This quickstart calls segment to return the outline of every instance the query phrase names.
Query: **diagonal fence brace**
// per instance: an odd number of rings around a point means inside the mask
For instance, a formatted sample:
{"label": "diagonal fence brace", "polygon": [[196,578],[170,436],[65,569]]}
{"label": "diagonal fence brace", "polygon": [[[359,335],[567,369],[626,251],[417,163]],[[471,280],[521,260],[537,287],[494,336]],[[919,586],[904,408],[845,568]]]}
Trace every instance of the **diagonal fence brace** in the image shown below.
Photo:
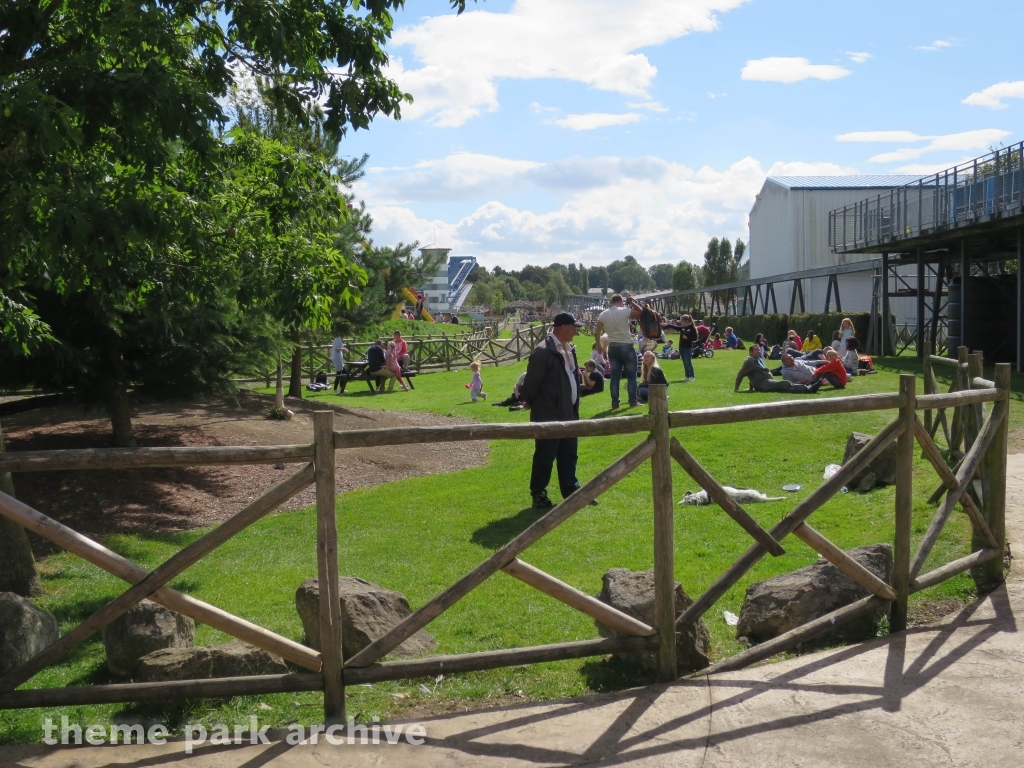
{"label": "diagonal fence brace", "polygon": [[654,439],[648,438],[584,485],[461,579],[393,627],[390,631],[367,646],[347,661],[345,667],[361,667],[373,664],[429,623],[493,574],[507,565],[522,552],[646,461],[655,451]]}
{"label": "diagonal fence brace", "polygon": [[967,487],[981,463],[986,449],[992,441],[1005,415],[1005,401],[1001,401],[993,408],[987,420],[965,456],[959,470],[956,475],[957,488],[946,496],[932,520],[910,566],[910,576],[912,580],[917,576],[936,543],[941,532],[959,498],[965,494]]}
{"label": "diagonal fence brace", "polygon": [[[825,503],[894,441],[898,438],[905,426],[897,417],[885,427],[832,476],[796,506],[793,511],[771,529],[770,533],[775,540],[779,541],[801,524],[816,510]],[[766,551],[760,544],[755,544],[742,555],[677,619],[676,627],[681,630],[698,619],[708,610],[759,561]]]}
{"label": "diagonal fence brace", "polygon": [[[319,652],[261,627],[214,606],[165,586],[160,588],[149,597],[153,601],[250,644],[273,653],[314,672],[320,672],[323,658]],[[140,583],[149,573],[146,569],[89,538],[13,498],[0,493],[0,513],[25,528],[130,584]]]}
{"label": "diagonal fence brace", "polygon": [[672,456],[721,508],[771,554],[776,557],[784,555],[786,550],[761,526],[742,507],[679,442],[676,438],[671,438],[670,451]]}
{"label": "diagonal fence brace", "polygon": [[296,474],[279,484],[231,518],[180,551],[150,573],[140,582],[123,593],[55,642],[0,679],[0,693],[13,690],[43,669],[61,658],[72,649],[119,617],[214,549],[251,524],[275,509],[282,503],[310,485],[314,479],[313,465],[308,465]]}
{"label": "diagonal fence brace", "polygon": [[[917,420],[915,426],[915,433],[924,453],[942,480],[946,488],[953,492],[957,490],[959,483],[956,475],[948,466],[944,460],[937,446],[928,435],[923,425]],[[960,503],[971,518],[976,528],[982,535],[990,547],[999,547],[983,515],[971,495],[965,491],[959,498]]]}

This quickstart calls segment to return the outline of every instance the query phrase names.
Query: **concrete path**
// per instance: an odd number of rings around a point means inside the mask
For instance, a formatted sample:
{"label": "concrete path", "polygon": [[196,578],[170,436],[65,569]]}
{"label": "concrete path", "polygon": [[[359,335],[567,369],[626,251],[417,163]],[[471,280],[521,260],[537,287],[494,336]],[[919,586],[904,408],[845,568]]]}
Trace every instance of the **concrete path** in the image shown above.
{"label": "concrete path", "polygon": [[[484,711],[424,720],[425,744],[331,745],[326,743],[290,745],[282,740],[258,746],[199,746],[187,757],[182,744],[52,749],[37,746],[0,748],[0,766],[51,768],[97,768],[101,766],[243,768],[318,766],[488,767],[495,766],[734,766],[745,768],[788,766],[912,767],[1024,765],[1024,656],[1014,612],[1024,609],[1024,572],[1017,565],[1005,585],[977,604],[932,626],[860,645],[704,679],[561,702]],[[1024,552],[1024,453],[1010,456],[1006,527],[1013,551]]]}

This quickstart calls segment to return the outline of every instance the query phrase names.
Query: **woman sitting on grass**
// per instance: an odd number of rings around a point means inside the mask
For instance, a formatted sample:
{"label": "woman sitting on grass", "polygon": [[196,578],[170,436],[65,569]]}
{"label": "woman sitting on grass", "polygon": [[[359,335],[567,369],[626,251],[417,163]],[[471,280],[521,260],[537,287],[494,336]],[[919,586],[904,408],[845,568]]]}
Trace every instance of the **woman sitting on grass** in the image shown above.
{"label": "woman sitting on grass", "polygon": [[801,351],[805,353],[805,354],[812,351],[822,349],[821,339],[815,334],[813,330],[808,330],[804,339]]}
{"label": "woman sitting on grass", "polygon": [[648,403],[649,384],[661,384],[668,385],[668,381],[659,365],[656,357],[652,352],[648,351],[644,353],[641,369],[641,380],[638,384],[638,389],[637,394],[639,403]]}
{"label": "woman sitting on grass", "polygon": [[851,375],[856,375],[859,367],[859,340],[853,336],[846,338],[844,351],[841,356],[843,364]]}

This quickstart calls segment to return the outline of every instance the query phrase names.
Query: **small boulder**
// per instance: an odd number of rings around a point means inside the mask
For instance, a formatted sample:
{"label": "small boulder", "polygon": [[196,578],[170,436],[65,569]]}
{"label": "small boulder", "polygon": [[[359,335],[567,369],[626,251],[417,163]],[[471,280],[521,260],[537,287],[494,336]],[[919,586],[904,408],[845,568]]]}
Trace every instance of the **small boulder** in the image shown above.
{"label": "small boulder", "polygon": [[858,492],[863,493],[868,493],[876,487],[877,483],[877,478],[873,472],[868,472],[862,475],[857,487]]}
{"label": "small boulder", "polygon": [[279,674],[286,674],[288,669],[282,658],[267,651],[239,641],[234,641],[226,644],[208,647],[180,647],[161,649],[148,654],[138,661],[135,679],[139,681],[152,682]]}
{"label": "small boulder", "polygon": [[[342,644],[344,657],[349,658],[383,635],[412,612],[407,599],[400,593],[355,577],[339,576],[339,589],[342,618]],[[306,579],[296,592],[296,607],[304,629],[308,645],[320,650],[319,588],[318,579]],[[436,639],[421,629],[392,652],[397,656],[413,656],[428,652],[436,648]]]}
{"label": "small boulder", "polygon": [[[595,597],[601,601],[650,626],[654,626],[654,570],[635,571],[625,568],[612,568],[603,576],[601,592]],[[682,675],[707,667],[709,663],[710,634],[703,621],[699,620],[676,635],[678,673]],[[653,650],[615,654],[618,658],[626,663],[648,671],[656,670],[656,654]],[[677,616],[694,603],[677,583],[675,587],[675,610]],[[603,637],[619,637],[623,634],[595,620],[599,635]]]}
{"label": "small boulder", "polygon": [[[766,641],[867,596],[868,592],[826,560],[819,558],[815,564],[748,586],[736,633],[756,643]],[[888,602],[874,613],[865,615],[834,628],[814,639],[814,643],[849,642],[875,637],[880,618],[888,614],[889,607]],[[876,544],[847,550],[846,554],[883,580],[889,584],[892,572],[892,553],[890,544]]]}
{"label": "small boulder", "polygon": [[52,614],[37,607],[27,599],[12,592],[0,592],[0,677],[21,665],[59,639],[58,621]]}
{"label": "small boulder", "polygon": [[115,675],[126,678],[134,677],[139,660],[153,651],[170,648],[192,648],[195,636],[195,623],[192,619],[151,601],[144,600],[108,625],[103,631],[103,640],[106,651],[108,669]]}
{"label": "small boulder", "polygon": [[[871,474],[875,475],[875,485],[891,485],[895,483],[897,468],[896,455],[897,447],[894,441],[847,484],[851,487],[859,487],[866,475]],[[843,462],[845,464],[871,440],[873,436],[857,432],[852,432],[849,437],[846,446]]]}

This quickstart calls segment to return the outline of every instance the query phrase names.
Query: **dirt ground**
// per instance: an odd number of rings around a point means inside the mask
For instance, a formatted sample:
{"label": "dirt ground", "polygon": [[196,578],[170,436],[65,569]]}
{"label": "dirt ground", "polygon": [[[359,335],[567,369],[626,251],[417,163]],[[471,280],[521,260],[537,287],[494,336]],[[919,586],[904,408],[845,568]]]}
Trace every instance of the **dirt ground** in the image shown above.
{"label": "dirt ground", "polygon": [[[85,534],[174,531],[212,525],[234,514],[297,468],[297,464],[276,471],[272,465],[234,466],[16,473],[13,477],[20,500]],[[274,398],[244,392],[238,396],[201,403],[138,403],[133,409],[133,423],[140,446],[195,446],[295,444],[312,442],[312,420],[304,403],[289,398],[287,405],[296,413],[291,421],[273,421],[264,417]],[[421,475],[454,471],[486,463],[487,442],[475,442],[394,446],[337,451],[337,491],[369,487]],[[5,417],[2,424],[8,451],[109,447],[111,426],[103,410],[85,411],[79,406],[63,406],[40,409]],[[468,424],[471,420],[430,414],[335,407],[336,430],[413,426]],[[287,503],[286,508],[302,508],[316,502],[312,486]]]}

